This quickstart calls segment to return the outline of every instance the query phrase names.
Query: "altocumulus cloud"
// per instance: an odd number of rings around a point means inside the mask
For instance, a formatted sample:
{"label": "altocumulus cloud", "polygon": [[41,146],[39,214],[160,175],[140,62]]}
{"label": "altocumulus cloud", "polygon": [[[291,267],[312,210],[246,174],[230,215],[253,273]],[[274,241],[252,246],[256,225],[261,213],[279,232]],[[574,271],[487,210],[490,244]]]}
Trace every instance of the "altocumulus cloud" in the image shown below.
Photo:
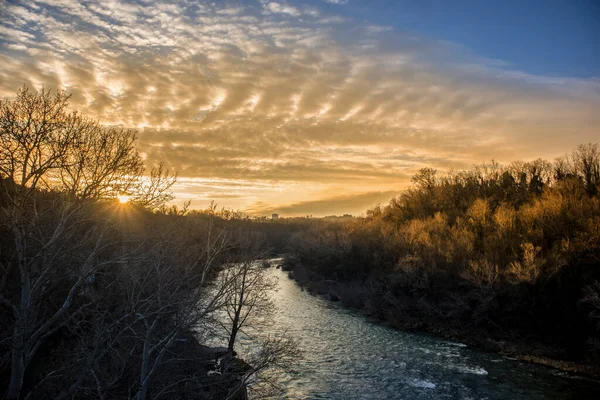
{"label": "altocumulus cloud", "polygon": [[515,71],[497,60],[480,59],[459,45],[431,40],[379,26],[365,26],[300,3],[265,1],[236,3],[235,7],[187,0],[171,2],[137,2],[53,0],[3,3],[0,15],[0,92],[8,97],[20,86],[59,88],[72,93],[72,107],[108,123],[139,129],[139,148],[150,164],[163,160],[183,177],[176,190],[181,200],[191,197],[198,208],[213,198],[221,204],[258,213],[275,211],[318,215],[335,213],[343,206],[344,212],[360,213],[368,205],[406,186],[412,173],[425,165],[443,169],[459,168],[494,157],[499,160],[558,156],[580,142],[596,140],[600,123],[600,83],[596,80],[534,76]]}

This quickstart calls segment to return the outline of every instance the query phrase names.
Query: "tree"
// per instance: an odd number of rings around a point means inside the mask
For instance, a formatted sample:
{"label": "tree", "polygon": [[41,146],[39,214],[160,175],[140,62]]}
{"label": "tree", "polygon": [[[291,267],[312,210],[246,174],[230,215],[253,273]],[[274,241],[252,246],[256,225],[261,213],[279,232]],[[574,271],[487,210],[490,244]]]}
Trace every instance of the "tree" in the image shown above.
{"label": "tree", "polygon": [[[280,389],[277,384],[277,371],[287,371],[301,355],[294,340],[281,336],[265,335],[274,312],[274,305],[269,293],[277,289],[277,280],[269,276],[268,270],[272,264],[262,259],[267,253],[261,249],[260,241],[251,237],[240,243],[240,256],[237,262],[226,264],[220,277],[227,283],[219,285],[229,287],[224,304],[225,318],[220,321],[228,336],[228,348],[229,357],[233,355],[239,333],[244,333],[252,339],[252,345],[245,349],[245,358],[248,362],[246,370],[239,371],[239,366],[230,360],[222,363],[223,373],[242,373],[238,383],[230,389],[227,399],[237,399],[250,385],[253,395],[259,398],[272,398]],[[253,334],[244,330],[250,327]],[[268,369],[270,374],[263,374]]]}
{"label": "tree", "polygon": [[0,302],[11,311],[12,318],[10,339],[11,345],[11,375],[7,398],[20,398],[26,370],[43,342],[66,323],[70,315],[79,312],[86,304],[78,304],[78,309],[70,310],[77,297],[82,299],[82,288],[91,282],[95,273],[105,266],[122,262],[128,255],[117,252],[106,252],[115,243],[104,235],[111,224],[111,218],[100,224],[100,219],[94,219],[95,209],[91,200],[111,198],[134,187],[139,180],[144,166],[134,147],[135,131],[101,127],[98,122],[67,110],[69,96],[61,92],[53,94],[44,90],[35,93],[24,87],[18,91],[14,100],[0,100],[0,177],[2,188],[0,203],[0,217],[2,233],[8,240],[2,244]]}
{"label": "tree", "polygon": [[579,145],[572,153],[573,166],[577,174],[582,178],[587,191],[591,195],[597,194],[600,183],[600,146],[597,144],[588,143]]}
{"label": "tree", "polygon": [[133,195],[131,201],[134,203],[153,211],[160,210],[163,206],[174,198],[170,190],[177,180],[177,173],[171,173],[161,162],[156,166],[151,168],[149,177],[139,178],[137,184],[132,188]]}
{"label": "tree", "polygon": [[72,120],[77,129],[74,141],[71,148],[65,151],[61,160],[52,176],[53,182],[57,189],[68,194],[73,198],[82,199],[89,199],[112,198],[136,189],[137,184],[144,170],[144,165],[142,160],[135,149],[136,133],[132,130],[119,129],[112,127],[105,128],[97,121],[88,119],[78,114],[73,113]]}
{"label": "tree", "polygon": [[[243,373],[237,384],[230,389],[226,400],[230,400],[244,398],[242,395],[249,386],[251,388],[252,398],[273,398],[280,394],[281,389],[277,384],[277,379],[275,371],[290,371],[301,356],[297,343],[293,339],[282,337],[267,336],[260,343],[255,352],[249,356],[248,361],[249,366]],[[268,370],[272,373],[267,376],[262,373]],[[227,365],[224,372],[227,373]]]}
{"label": "tree", "polygon": [[52,93],[43,89],[36,93],[23,86],[13,100],[0,100],[0,174],[6,194],[17,207],[22,207],[30,195],[40,190],[52,190],[67,194],[73,199],[84,199],[113,198],[117,195],[131,190],[143,172],[143,162],[135,149],[134,143],[136,139],[135,131],[101,126],[98,121],[87,118],[77,113],[67,111],[69,96],[62,92]]}
{"label": "tree", "polygon": [[232,285],[232,281],[224,281],[210,290],[206,277],[217,267],[218,259],[228,248],[229,235],[219,235],[214,239],[211,234],[212,227],[210,227],[204,243],[190,243],[184,238],[175,239],[179,234],[177,225],[160,233],[160,238],[145,252],[146,256],[138,262],[133,277],[143,277],[130,283],[130,288],[125,290],[132,293],[126,297],[136,301],[128,306],[133,312],[130,317],[135,322],[129,325],[140,345],[139,370],[139,385],[135,396],[135,400],[145,400],[155,377],[165,362],[169,352],[178,339],[185,333],[199,330],[201,322],[209,315],[225,305]]}
{"label": "tree", "polygon": [[242,255],[241,260],[227,265],[223,272],[223,278],[231,284],[225,304],[225,309],[227,316],[227,323],[222,324],[228,335],[228,350],[233,352],[238,335],[249,322],[256,316],[268,317],[274,307],[269,292],[276,289],[276,281],[267,275],[267,270],[260,258],[265,255],[265,251],[257,247],[255,240],[251,240],[242,246]]}
{"label": "tree", "polygon": [[80,128],[76,115],[65,112],[69,96],[58,91],[54,96],[43,90],[39,94],[30,92],[27,88],[21,88],[13,101],[0,100],[0,175],[7,198],[15,209],[19,209],[30,194],[41,188],[48,189],[53,183],[48,173],[57,170],[69,152],[74,147]]}
{"label": "tree", "polygon": [[229,233],[225,228],[214,233],[214,228],[194,221],[183,221],[179,218],[167,218],[163,215],[153,215],[152,219],[138,226],[125,219],[116,224],[112,235],[126,235],[127,242],[120,242],[118,248],[130,257],[98,272],[93,286],[87,288],[86,295],[90,300],[83,315],[70,328],[77,340],[77,345],[69,347],[67,358],[73,364],[63,363],[44,378],[49,382],[54,377],[61,376],[66,385],[62,385],[58,398],[65,399],[93,393],[100,398],[110,398],[118,385],[125,386],[134,399],[141,400],[167,392],[182,382],[202,382],[201,378],[187,375],[176,369],[168,368],[168,378],[161,378],[160,374],[166,366],[176,364],[182,357],[173,350],[178,343],[191,341],[191,332],[202,333],[211,314],[224,307],[232,282],[206,279],[220,264],[231,247]]}
{"label": "tree", "polygon": [[419,190],[430,191],[435,187],[437,180],[437,170],[430,168],[421,168],[411,179],[411,181]]}
{"label": "tree", "polygon": [[[70,310],[76,299],[80,297],[81,291],[98,270],[108,265],[120,262],[126,255],[105,252],[113,243],[104,235],[110,224],[109,220],[103,225],[90,226],[86,223],[90,217],[89,210],[64,201],[54,201],[50,203],[44,199],[36,199],[35,215],[31,214],[30,219],[12,219],[12,247],[2,249],[9,252],[7,259],[3,260],[3,285],[0,301],[11,310],[13,319],[11,340],[11,379],[7,398],[18,398],[21,390],[25,373],[41,344],[68,321],[69,317],[86,307],[85,301],[79,303],[77,309]],[[56,215],[50,215],[49,210],[58,211]],[[10,211],[3,209],[3,217]]]}

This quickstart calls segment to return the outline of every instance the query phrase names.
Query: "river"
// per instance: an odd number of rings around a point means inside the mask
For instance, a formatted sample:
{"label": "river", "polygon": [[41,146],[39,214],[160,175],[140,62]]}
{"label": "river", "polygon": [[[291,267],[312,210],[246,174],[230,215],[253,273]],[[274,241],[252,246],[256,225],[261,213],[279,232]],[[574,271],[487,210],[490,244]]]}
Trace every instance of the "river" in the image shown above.
{"label": "river", "polygon": [[272,268],[268,272],[278,279],[280,289],[272,294],[276,307],[273,325],[269,329],[269,334],[284,335],[295,338],[303,355],[281,383],[286,388],[281,398],[290,399],[474,399],[501,400],[536,399],[599,399],[600,383],[547,368],[472,349],[460,344],[429,335],[403,332],[373,322],[356,312],[345,308],[341,305],[312,295],[304,291],[281,270]]}

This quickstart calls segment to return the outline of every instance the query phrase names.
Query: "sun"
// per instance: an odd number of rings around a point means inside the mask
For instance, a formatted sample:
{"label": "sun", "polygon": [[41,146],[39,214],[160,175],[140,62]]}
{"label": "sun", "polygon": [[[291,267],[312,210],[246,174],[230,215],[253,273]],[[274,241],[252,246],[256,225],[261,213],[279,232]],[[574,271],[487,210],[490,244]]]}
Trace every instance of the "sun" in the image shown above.
{"label": "sun", "polygon": [[130,200],[130,196],[126,195],[120,195],[116,197],[118,198],[118,199],[121,204],[125,204],[129,202]]}

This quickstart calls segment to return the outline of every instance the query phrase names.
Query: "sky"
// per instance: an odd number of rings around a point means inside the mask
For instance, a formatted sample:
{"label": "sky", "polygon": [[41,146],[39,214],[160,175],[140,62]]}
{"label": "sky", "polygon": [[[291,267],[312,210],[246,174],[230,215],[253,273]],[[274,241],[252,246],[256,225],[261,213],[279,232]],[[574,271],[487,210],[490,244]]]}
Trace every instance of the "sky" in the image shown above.
{"label": "sky", "polygon": [[410,185],[410,177],[423,166],[445,172],[492,160],[503,162],[562,156],[580,143],[600,142],[600,4],[597,0],[444,1],[426,0],[197,1],[187,0],[148,2],[50,0],[0,1],[0,96],[11,97],[20,86],[65,90],[71,94],[71,107],[104,123],[138,129],[138,149],[149,166],[162,161],[181,176],[175,188],[176,203],[192,200],[192,208],[205,208],[213,199],[218,205],[261,216],[279,212],[280,216],[360,214],[377,203],[385,203]]}

